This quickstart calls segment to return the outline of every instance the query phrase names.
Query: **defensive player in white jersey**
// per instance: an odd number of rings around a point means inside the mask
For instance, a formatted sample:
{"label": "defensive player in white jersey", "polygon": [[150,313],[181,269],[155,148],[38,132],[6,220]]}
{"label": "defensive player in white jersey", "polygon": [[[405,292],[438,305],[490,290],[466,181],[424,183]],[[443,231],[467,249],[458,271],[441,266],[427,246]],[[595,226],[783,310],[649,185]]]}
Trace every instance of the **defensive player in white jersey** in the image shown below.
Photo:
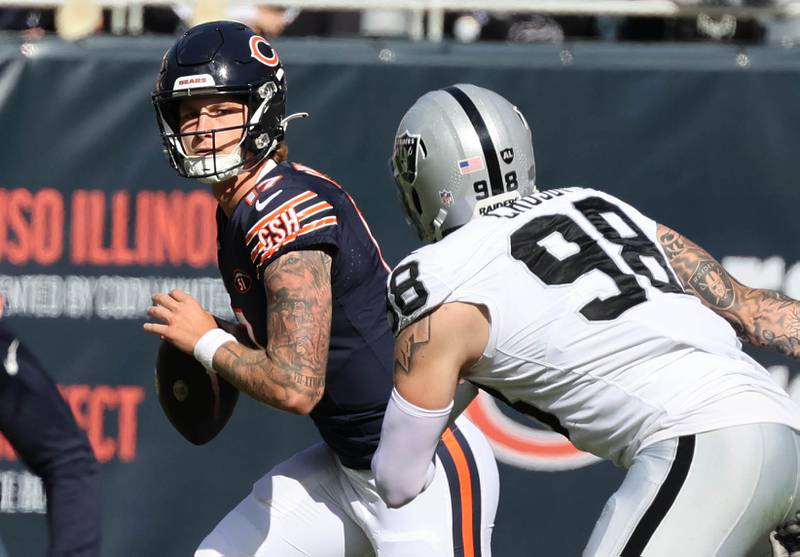
{"label": "defensive player in white jersey", "polygon": [[709,254],[674,231],[651,220],[631,206],[599,190],[574,187],[537,192],[531,134],[525,119],[507,100],[492,92],[468,84],[427,93],[414,104],[399,124],[392,163],[407,215],[422,239],[434,243],[414,251],[394,269],[388,281],[388,302],[396,334],[394,389],[372,465],[380,492],[390,506],[402,505],[424,491],[438,437],[445,428],[458,381],[467,380],[568,436],[575,446],[629,469],[621,487],[608,501],[583,553],[592,556],[732,556],[769,554],[768,533],[800,509],[800,408],[774,383],[765,369],[742,352],[738,338],[794,356],[800,355],[800,304],[776,292],[748,288],[735,281]]}

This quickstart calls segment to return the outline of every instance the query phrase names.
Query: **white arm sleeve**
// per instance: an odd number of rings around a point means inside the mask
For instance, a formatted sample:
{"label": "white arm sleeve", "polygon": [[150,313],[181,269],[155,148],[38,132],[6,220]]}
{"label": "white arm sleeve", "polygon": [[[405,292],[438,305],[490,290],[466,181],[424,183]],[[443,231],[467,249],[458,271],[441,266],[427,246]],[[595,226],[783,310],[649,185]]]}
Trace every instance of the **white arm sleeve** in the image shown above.
{"label": "white arm sleeve", "polygon": [[418,407],[405,400],[394,388],[384,416],[379,445],[372,459],[371,467],[375,477],[378,492],[390,508],[402,507],[424,490],[432,481],[435,470],[433,459],[438,442],[447,424],[453,403],[440,410],[429,410]]}

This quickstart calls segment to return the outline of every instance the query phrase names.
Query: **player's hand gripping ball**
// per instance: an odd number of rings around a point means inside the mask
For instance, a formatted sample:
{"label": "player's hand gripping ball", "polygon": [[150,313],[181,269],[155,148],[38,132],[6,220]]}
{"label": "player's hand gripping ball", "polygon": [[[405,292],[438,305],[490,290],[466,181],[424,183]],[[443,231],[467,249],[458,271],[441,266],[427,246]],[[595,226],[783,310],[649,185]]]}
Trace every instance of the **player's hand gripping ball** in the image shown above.
{"label": "player's hand gripping ball", "polygon": [[201,445],[209,442],[223,429],[232,414],[238,398],[239,391],[221,376],[208,372],[194,357],[183,352],[166,340],[162,340],[156,359],[155,384],[157,395],[162,408],[170,422],[187,440],[196,445]]}

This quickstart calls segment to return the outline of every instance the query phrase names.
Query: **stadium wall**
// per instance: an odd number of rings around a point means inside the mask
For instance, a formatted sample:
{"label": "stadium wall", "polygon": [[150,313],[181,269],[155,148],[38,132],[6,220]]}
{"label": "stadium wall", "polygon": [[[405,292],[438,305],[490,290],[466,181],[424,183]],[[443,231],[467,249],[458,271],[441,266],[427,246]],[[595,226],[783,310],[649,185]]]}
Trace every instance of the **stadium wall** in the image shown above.
{"label": "stadium wall", "polygon": [[[157,341],[140,329],[151,292],[176,286],[189,290],[214,312],[228,313],[226,296],[216,276],[212,197],[203,188],[175,176],[163,157],[149,97],[168,38],[92,38],[76,45],[48,39],[34,44],[6,37],[0,46],[0,290],[8,296],[7,322],[35,349],[57,380],[104,468],[104,554],[113,557],[187,555],[216,522],[247,493],[253,481],[275,464],[318,439],[310,422],[242,399],[227,429],[208,446],[192,447],[172,429],[162,415],[153,390],[153,365]],[[533,127],[540,186],[587,185],[610,191],[711,250],[742,281],[800,296],[799,146],[800,137],[800,58],[793,49],[700,45],[567,44],[563,45],[459,45],[350,40],[284,40],[277,42],[289,79],[288,112],[309,111],[309,119],[293,122],[288,133],[290,157],[333,176],[353,193],[390,262],[396,262],[417,243],[402,219],[387,166],[396,125],[406,108],[424,91],[467,81],[493,88],[517,104]],[[606,499],[621,481],[624,472],[569,449],[561,439],[536,430],[523,418],[485,402],[472,412],[486,424],[525,441],[520,446],[494,434],[501,463],[501,502],[495,530],[494,553],[500,557],[578,555]],[[23,469],[8,446],[0,442],[0,535],[12,556],[43,555],[46,530],[41,485]],[[754,353],[800,399],[794,363],[765,353]]]}

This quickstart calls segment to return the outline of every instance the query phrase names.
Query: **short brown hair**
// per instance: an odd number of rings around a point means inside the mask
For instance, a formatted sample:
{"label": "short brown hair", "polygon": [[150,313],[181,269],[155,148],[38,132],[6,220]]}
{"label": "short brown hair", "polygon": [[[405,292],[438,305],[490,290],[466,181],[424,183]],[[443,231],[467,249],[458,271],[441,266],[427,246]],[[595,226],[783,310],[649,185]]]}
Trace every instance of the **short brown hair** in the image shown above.
{"label": "short brown hair", "polygon": [[289,149],[287,144],[285,141],[281,141],[278,145],[275,151],[272,153],[271,158],[278,164],[282,163],[288,159],[288,151]]}

